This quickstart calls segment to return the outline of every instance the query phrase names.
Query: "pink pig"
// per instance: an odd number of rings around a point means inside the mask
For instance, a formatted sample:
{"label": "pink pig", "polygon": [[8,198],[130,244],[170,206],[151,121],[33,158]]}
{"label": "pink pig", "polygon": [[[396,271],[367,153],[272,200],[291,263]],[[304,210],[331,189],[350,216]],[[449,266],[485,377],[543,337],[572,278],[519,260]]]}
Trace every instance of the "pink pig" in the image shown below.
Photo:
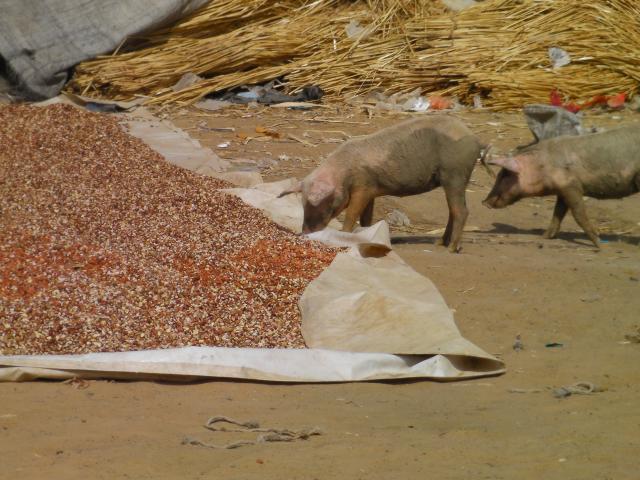
{"label": "pink pig", "polygon": [[601,199],[623,198],[640,191],[640,125],[630,125],[608,131],[580,136],[563,136],[545,140],[521,150],[512,156],[492,159],[487,163],[502,166],[491,191],[482,204],[490,208],[503,208],[523,198],[539,196],[556,195],[557,199],[551,223],[545,234],[545,238],[555,238],[566,213],[569,209],[577,222],[595,246],[599,248],[597,231],[587,217],[583,196]]}
{"label": "pink pig", "polygon": [[352,231],[358,219],[363,227],[371,225],[375,198],[382,195],[405,196],[427,192],[440,186],[444,189],[449,209],[449,218],[441,243],[454,252],[458,251],[464,225],[468,215],[465,197],[465,190],[477,160],[480,156],[483,146],[462,121],[450,116],[438,115],[409,120],[364,137],[348,141],[331,154],[326,161],[307,176],[293,189],[280,194],[301,193],[304,210],[303,233],[309,233],[324,229],[331,220],[346,210],[343,231]]}

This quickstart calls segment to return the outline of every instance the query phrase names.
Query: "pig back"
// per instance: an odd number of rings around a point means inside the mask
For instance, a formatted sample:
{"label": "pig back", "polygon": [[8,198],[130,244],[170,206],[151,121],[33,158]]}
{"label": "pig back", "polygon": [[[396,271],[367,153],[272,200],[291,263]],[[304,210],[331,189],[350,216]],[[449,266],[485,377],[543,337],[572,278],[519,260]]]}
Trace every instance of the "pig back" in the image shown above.
{"label": "pig back", "polygon": [[404,196],[426,192],[439,186],[441,177],[444,172],[468,179],[481,150],[481,144],[469,129],[457,118],[442,115],[409,120],[387,128],[370,135],[350,140],[338,148],[327,159],[325,167],[340,173],[346,184],[370,187],[380,195]]}
{"label": "pig back", "polygon": [[570,173],[570,178],[576,180],[581,184],[584,194],[596,198],[620,198],[638,192],[637,179],[640,174],[640,127],[636,125],[632,125],[614,129],[604,132],[575,137],[560,137],[545,141],[540,144],[543,149],[541,161],[549,163],[551,167]]}
{"label": "pig back", "polygon": [[384,153],[378,157],[380,174],[376,175],[380,191],[385,194],[399,196],[411,195],[426,192],[440,185],[442,176],[445,171],[451,176],[460,175],[461,178],[468,178],[480,153],[481,144],[469,129],[460,121],[452,117],[438,116],[401,123],[378,137],[374,138],[378,150]]}

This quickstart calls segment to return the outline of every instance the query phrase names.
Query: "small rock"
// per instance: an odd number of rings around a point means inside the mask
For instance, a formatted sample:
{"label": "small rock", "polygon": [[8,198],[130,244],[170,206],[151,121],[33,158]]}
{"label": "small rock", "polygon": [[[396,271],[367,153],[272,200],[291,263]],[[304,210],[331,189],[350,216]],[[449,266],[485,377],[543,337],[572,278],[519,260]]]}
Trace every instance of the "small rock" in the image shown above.
{"label": "small rock", "polygon": [[638,327],[636,332],[635,333],[627,334],[624,336],[626,340],[632,343],[636,343],[640,344],[640,327]]}
{"label": "small rock", "polygon": [[388,213],[387,219],[388,223],[393,226],[409,226],[411,223],[409,218],[404,213],[399,210],[393,210],[389,215]]}
{"label": "small rock", "polygon": [[581,301],[587,303],[593,303],[602,299],[602,298],[599,294],[595,293],[591,294],[589,294],[585,295],[580,298]]}
{"label": "small rock", "polygon": [[516,352],[520,351],[524,349],[524,346],[521,340],[521,336],[519,335],[520,334],[516,335],[515,341],[512,347]]}

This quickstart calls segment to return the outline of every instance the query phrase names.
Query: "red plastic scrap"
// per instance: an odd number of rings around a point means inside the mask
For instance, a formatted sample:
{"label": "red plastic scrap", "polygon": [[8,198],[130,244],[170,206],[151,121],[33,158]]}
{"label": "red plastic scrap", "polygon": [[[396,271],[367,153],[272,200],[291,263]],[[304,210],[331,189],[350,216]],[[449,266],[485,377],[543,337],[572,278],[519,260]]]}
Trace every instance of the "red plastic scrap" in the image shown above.
{"label": "red plastic scrap", "polygon": [[608,107],[614,109],[618,109],[623,108],[626,101],[626,94],[624,93],[619,93],[619,94],[611,96],[607,99],[607,103]]}
{"label": "red plastic scrap", "polygon": [[558,90],[556,89],[555,89],[550,92],[550,104],[553,106],[563,106],[563,103],[562,98]]}
{"label": "red plastic scrap", "polygon": [[607,97],[604,95],[597,95],[590,100],[582,104],[582,108],[590,108],[597,105],[605,105],[607,102]]}
{"label": "red plastic scrap", "polygon": [[442,110],[449,109],[453,107],[453,101],[449,98],[435,95],[430,97],[429,98],[430,106],[432,110]]}
{"label": "red plastic scrap", "polygon": [[550,92],[550,104],[554,106],[560,106],[573,113],[576,113],[581,110],[599,105],[608,107],[612,109],[619,109],[623,108],[627,98],[626,93],[622,92],[612,96],[598,95],[587,101],[580,104],[573,102],[564,103],[562,96],[558,90],[555,89]]}
{"label": "red plastic scrap", "polygon": [[576,113],[580,111],[583,107],[579,105],[574,102],[570,102],[563,105],[563,108],[573,113]]}

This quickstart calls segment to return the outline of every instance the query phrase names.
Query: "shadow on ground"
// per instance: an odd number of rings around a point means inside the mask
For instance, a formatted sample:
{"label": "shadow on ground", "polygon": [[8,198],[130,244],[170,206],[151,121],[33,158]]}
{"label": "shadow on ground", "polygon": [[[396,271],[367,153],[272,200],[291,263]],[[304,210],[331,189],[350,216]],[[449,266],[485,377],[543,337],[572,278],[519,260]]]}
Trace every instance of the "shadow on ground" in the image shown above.
{"label": "shadow on ground", "polygon": [[[516,227],[508,224],[498,223],[493,223],[493,228],[489,230],[478,230],[472,233],[479,235],[523,235],[539,237],[539,241],[554,241],[543,238],[544,230],[539,228],[525,229]],[[412,235],[403,235],[401,236],[392,236],[391,241],[392,244],[435,244],[440,236]],[[621,242],[636,246],[640,246],[640,236],[609,234],[600,234],[601,243],[617,242]],[[560,232],[556,238],[570,242],[580,246],[592,246],[586,235],[582,232]]]}

